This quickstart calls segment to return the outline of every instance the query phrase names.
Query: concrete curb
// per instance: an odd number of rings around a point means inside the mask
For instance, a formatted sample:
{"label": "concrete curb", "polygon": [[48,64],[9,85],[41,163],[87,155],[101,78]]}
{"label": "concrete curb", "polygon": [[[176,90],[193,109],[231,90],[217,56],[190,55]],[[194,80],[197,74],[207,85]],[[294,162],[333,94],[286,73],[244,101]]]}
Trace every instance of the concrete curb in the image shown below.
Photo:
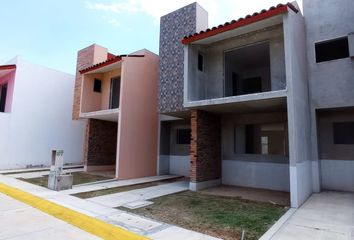
{"label": "concrete curb", "polygon": [[79,228],[96,236],[106,240],[114,240],[118,239],[125,240],[148,240],[148,238],[141,236],[124,229],[107,223],[97,219],[67,208],[57,204],[33,195],[24,191],[18,189],[7,185],[0,182],[0,192],[42,211],[48,214],[66,222]]}
{"label": "concrete curb", "polygon": [[292,208],[290,208],[273,226],[264,234],[258,239],[261,240],[271,240],[272,238],[285,223],[296,211],[298,209]]}

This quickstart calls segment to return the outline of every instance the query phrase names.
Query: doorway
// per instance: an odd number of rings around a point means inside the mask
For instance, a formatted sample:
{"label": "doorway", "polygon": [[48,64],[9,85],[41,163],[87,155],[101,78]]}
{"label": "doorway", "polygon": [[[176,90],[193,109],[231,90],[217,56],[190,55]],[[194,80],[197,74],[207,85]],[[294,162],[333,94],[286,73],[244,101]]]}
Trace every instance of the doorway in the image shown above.
{"label": "doorway", "polygon": [[111,79],[110,94],[110,101],[109,108],[112,109],[119,108],[120,96],[120,86],[121,78],[119,77],[115,77]]}

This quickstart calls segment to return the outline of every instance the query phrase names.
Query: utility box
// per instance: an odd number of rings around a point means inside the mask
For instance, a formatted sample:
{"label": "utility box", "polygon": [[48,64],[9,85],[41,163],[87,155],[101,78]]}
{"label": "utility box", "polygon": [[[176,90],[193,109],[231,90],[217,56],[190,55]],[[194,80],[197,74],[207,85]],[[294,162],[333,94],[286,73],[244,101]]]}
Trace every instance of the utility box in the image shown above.
{"label": "utility box", "polygon": [[63,157],[64,151],[62,150],[52,150],[52,155],[50,171],[48,179],[48,188],[52,190],[58,191],[62,190],[71,189],[73,184],[73,175],[64,173],[63,170]]}

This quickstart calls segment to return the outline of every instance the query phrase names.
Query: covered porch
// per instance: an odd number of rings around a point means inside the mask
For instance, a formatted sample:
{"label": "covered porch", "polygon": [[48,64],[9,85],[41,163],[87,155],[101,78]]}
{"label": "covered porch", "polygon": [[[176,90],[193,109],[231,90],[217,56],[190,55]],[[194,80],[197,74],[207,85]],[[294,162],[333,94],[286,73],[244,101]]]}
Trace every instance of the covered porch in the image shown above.
{"label": "covered porch", "polygon": [[[211,105],[192,110],[191,115],[191,127],[192,131],[191,144],[191,178],[190,189],[197,191],[222,185],[221,192],[233,192],[233,196],[243,195],[245,193],[252,196],[261,195],[265,192],[270,196],[273,191],[275,197],[280,194],[280,202],[285,205],[289,205],[290,187],[288,122],[287,104],[286,97],[272,98],[266,98],[256,101],[239,102],[227,104]],[[220,189],[207,190],[211,193],[218,193]],[[276,197],[269,200],[277,202]]]}

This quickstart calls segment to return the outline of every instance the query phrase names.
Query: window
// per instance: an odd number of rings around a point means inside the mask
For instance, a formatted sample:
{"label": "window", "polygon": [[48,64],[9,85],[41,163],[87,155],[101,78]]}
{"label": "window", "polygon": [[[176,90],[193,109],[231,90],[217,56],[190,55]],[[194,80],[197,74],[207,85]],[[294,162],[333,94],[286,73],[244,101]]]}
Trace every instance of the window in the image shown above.
{"label": "window", "polygon": [[101,93],[101,88],[102,84],[101,80],[95,78],[94,81],[94,86],[93,91],[96,92]]}
{"label": "window", "polygon": [[354,122],[334,122],[333,125],[333,138],[334,144],[354,144]]}
{"label": "window", "polygon": [[267,155],[269,151],[268,150],[268,136],[262,136],[261,139],[261,153]]}
{"label": "window", "polygon": [[177,137],[176,142],[178,144],[190,144],[191,136],[191,129],[177,129],[177,135],[176,133]]}
{"label": "window", "polygon": [[204,58],[202,54],[198,54],[198,69],[199,71],[203,71],[204,69]]}
{"label": "window", "polygon": [[4,85],[0,85],[0,112],[5,112],[6,103],[7,91],[7,84],[2,84]]}
{"label": "window", "polygon": [[316,62],[318,63],[333,60],[345,58],[349,57],[349,50],[348,37],[343,37],[345,38],[340,38],[323,42],[317,43],[315,44]]}
{"label": "window", "polygon": [[288,147],[286,139],[286,131],[284,123],[272,123],[268,124],[258,124],[236,125],[234,131],[234,154],[252,154],[275,155],[280,155],[287,156],[288,152]]}

